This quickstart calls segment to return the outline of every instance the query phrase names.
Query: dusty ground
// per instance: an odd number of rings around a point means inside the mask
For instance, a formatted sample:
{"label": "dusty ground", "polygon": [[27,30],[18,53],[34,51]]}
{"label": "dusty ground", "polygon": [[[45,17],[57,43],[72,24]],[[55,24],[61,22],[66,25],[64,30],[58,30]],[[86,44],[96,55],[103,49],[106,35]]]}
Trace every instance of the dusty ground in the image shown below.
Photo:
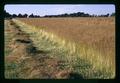
{"label": "dusty ground", "polygon": [[[45,53],[44,50],[39,50],[33,45],[33,41],[29,38],[29,35],[22,31],[21,31],[20,27],[15,24],[12,20],[6,20],[5,34],[12,35],[11,38],[10,42],[6,42],[8,43],[6,44],[11,50],[5,58],[5,64],[15,63],[18,67],[16,67],[12,70],[11,68],[10,70],[8,66],[7,66],[5,71],[9,73],[9,75],[4,77],[9,78],[13,78],[15,77],[10,77],[10,72],[14,72],[15,75],[16,73],[16,78],[29,79],[77,79],[75,78],[79,79],[83,78],[79,75],[73,72],[72,70],[63,68],[62,65],[65,62],[63,61],[62,61],[57,58],[52,58]],[[7,39],[7,38],[8,37],[4,38]],[[16,72],[13,71],[15,70]]]}

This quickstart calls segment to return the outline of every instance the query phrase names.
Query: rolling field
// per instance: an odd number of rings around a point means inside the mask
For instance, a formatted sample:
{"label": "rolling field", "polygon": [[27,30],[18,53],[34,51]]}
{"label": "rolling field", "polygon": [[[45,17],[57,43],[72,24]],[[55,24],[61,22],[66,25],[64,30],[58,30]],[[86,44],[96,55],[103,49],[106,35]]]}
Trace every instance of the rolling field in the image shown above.
{"label": "rolling field", "polygon": [[[44,64],[41,62],[44,65],[46,65],[45,71],[48,72],[47,67],[49,67],[50,66],[45,64],[52,63],[49,65],[55,65],[59,60],[62,61],[62,65],[52,67],[51,66],[49,71],[52,73],[48,73],[49,76],[53,78],[61,78],[65,76],[58,75],[62,72],[68,72],[63,74],[67,75],[70,74],[71,76],[71,70],[72,72],[72,76],[74,72],[74,76],[71,77],[74,78],[77,76],[76,78],[90,79],[95,78],[101,78],[106,79],[115,77],[115,18],[113,17],[90,17],[92,18],[86,17],[80,17],[78,18],[17,18],[12,20],[18,27],[19,25],[20,30],[29,35],[29,37],[32,41],[34,47],[35,46],[38,50],[42,50],[47,56],[52,57],[52,59],[46,59],[46,60]],[[34,78],[34,77],[33,73],[32,75],[31,73],[31,78]],[[8,27],[9,24],[6,24],[6,27]],[[8,37],[5,37],[7,42]],[[40,57],[37,53],[37,58]],[[40,72],[44,72],[45,73],[46,72],[42,70]],[[41,78],[40,76],[39,76],[35,78]],[[40,67],[38,66],[39,69],[41,69],[41,65]],[[39,64],[41,63],[37,62],[35,63]],[[10,52],[8,53],[6,54],[10,54]],[[42,55],[45,55],[43,54],[39,53]],[[69,70],[69,72],[67,71],[65,70]],[[46,77],[44,78],[48,78],[50,77]],[[36,55],[35,53],[34,56]],[[27,59],[26,62],[27,64]],[[33,70],[36,71],[38,70]],[[42,75],[41,73],[39,74]]]}
{"label": "rolling field", "polygon": [[113,18],[99,18],[99,17],[97,18],[67,18],[55,18],[47,19],[49,18],[35,19],[18,19],[30,25],[38,27],[43,27],[45,31],[54,33],[56,35],[63,39],[77,43],[83,44],[93,48],[98,51],[104,54],[102,55],[108,58],[106,59],[111,58],[113,63],[114,63],[115,57],[115,19]]}
{"label": "rolling field", "polygon": [[69,40],[74,42],[88,45],[95,46],[96,46],[96,50],[98,48],[100,50],[104,51],[104,53],[109,52],[111,51],[113,54],[112,54],[108,56],[113,56],[112,58],[114,57],[114,49],[115,35],[115,19],[113,18],[101,18],[97,17],[99,18],[54,18],[48,19],[50,18],[33,19],[18,19],[30,25],[38,27],[40,26],[41,27],[48,32],[52,32],[53,33],[61,38],[64,38],[65,40]]}

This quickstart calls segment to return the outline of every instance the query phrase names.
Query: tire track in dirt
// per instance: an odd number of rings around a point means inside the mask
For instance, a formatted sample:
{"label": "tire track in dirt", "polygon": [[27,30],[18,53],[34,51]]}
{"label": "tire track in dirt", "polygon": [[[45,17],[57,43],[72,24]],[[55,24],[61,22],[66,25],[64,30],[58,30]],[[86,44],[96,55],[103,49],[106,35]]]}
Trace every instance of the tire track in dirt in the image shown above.
{"label": "tire track in dirt", "polygon": [[7,25],[11,28],[10,29],[11,33],[14,35],[10,43],[10,47],[13,51],[8,55],[10,56],[6,56],[5,61],[10,62],[8,63],[17,62],[19,65],[18,74],[18,78],[27,79],[79,79],[83,78],[81,76],[77,74],[72,72],[70,69],[66,69],[62,68],[62,63],[64,63],[64,62],[59,60],[59,59],[49,57],[45,52],[41,50],[37,50],[37,48],[33,45],[32,41],[33,42],[29,37],[30,36],[23,31],[21,31],[20,27],[17,25],[16,25],[11,19]]}

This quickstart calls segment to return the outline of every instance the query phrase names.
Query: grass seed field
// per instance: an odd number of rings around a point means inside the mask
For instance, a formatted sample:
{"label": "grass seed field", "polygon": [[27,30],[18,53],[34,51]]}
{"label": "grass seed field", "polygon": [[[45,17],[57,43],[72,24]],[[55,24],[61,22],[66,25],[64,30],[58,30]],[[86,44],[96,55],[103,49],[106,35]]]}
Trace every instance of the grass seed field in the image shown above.
{"label": "grass seed field", "polygon": [[[37,50],[42,50],[42,51],[38,53],[38,52],[34,54],[31,59],[35,57],[39,58],[41,57],[37,55],[47,55],[47,57],[51,57],[53,59],[45,59],[45,61],[41,62],[34,62],[35,64],[31,66],[42,63],[40,64],[44,65],[43,67],[39,66],[36,70],[34,69],[35,74],[34,72],[33,75],[31,71],[30,76],[28,74],[24,75],[26,73],[21,74],[23,69],[25,68],[21,68],[19,73],[22,78],[22,75],[24,76],[28,75],[29,77],[27,78],[40,78],[43,76],[42,75],[46,78],[73,78],[88,79],[97,78],[101,78],[106,79],[115,77],[115,18],[113,17],[76,17],[74,18],[20,18],[12,19],[13,22],[18,26],[20,30],[27,34],[32,42],[32,46],[36,46]],[[53,64],[54,66],[50,67],[50,70],[48,70],[49,65]],[[59,65],[58,64],[59,59],[62,63],[62,65]],[[40,70],[46,65],[45,70],[46,71]],[[6,41],[8,40],[9,35],[5,37]],[[8,52],[10,50],[6,50],[8,56],[6,57],[10,56]],[[6,24],[5,28],[11,26],[7,26],[11,24]],[[25,60],[25,62],[29,64],[29,60]],[[41,72],[36,76],[35,72]],[[29,71],[31,69],[27,68],[29,69],[25,71]],[[55,66],[55,63],[58,65],[58,66]],[[8,78],[9,78],[8,72],[7,74]],[[45,73],[47,73],[47,77],[45,75]],[[7,44],[5,45],[8,45],[8,41]],[[29,52],[28,55],[30,55]],[[20,76],[17,77],[20,78]],[[47,72],[50,71],[49,73]]]}

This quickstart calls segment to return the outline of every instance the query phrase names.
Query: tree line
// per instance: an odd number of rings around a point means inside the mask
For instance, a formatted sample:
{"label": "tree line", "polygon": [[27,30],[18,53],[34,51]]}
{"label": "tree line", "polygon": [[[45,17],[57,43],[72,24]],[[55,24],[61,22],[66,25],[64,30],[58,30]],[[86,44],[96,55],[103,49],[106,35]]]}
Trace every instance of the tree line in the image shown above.
{"label": "tree line", "polygon": [[74,13],[66,14],[68,13],[57,15],[46,15],[43,17],[106,17],[115,16],[115,13],[113,13],[110,15],[109,13],[104,15],[93,15],[95,14],[91,15],[87,13],[87,14],[83,12],[76,12],[78,13]]}
{"label": "tree line", "polygon": [[[46,15],[42,17],[110,17],[115,16],[115,13],[109,14],[110,13],[103,15],[91,15],[87,13],[87,14],[83,12],[76,12],[78,13],[74,13],[66,14],[68,13],[56,15]],[[16,18],[16,17],[23,18],[40,18],[41,16],[40,15],[36,15],[32,14],[31,15],[25,14],[21,14],[15,15],[17,14],[12,14],[12,15],[5,11],[4,10],[4,15],[7,19],[7,17]]]}

